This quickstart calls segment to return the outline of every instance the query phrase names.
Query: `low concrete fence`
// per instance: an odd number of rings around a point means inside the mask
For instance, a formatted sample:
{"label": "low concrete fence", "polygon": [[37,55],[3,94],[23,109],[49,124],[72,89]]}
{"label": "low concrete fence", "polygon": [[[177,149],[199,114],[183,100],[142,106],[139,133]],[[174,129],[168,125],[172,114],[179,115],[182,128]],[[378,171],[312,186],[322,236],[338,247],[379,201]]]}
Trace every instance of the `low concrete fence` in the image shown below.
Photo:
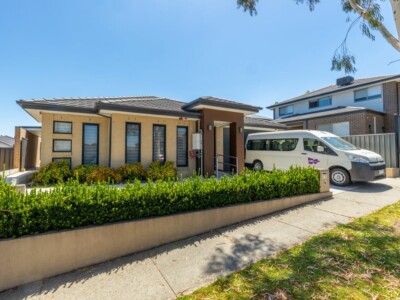
{"label": "low concrete fence", "polygon": [[326,172],[321,172],[321,193],[311,194],[236,205],[219,208],[145,219],[111,224],[107,225],[86,227],[73,230],[68,230],[4,240],[0,241],[0,291],[74,270],[83,267],[156,247],[164,244],[183,239],[229,225],[261,216],[331,196],[329,189],[329,182]]}

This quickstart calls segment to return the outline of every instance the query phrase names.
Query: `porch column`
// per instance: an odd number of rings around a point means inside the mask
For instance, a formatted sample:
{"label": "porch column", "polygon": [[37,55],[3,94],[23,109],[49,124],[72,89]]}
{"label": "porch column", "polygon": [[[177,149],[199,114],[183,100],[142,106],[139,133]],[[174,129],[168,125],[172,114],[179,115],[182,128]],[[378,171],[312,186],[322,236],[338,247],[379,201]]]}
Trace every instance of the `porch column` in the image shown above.
{"label": "porch column", "polygon": [[[204,166],[203,172],[204,176],[210,176],[214,175],[214,121],[211,115],[203,112],[201,119],[200,126],[203,132],[203,168]],[[209,130],[209,125],[211,125],[213,129]]]}
{"label": "porch column", "polygon": [[[233,156],[237,157],[238,161],[238,173],[241,173],[244,169],[245,165],[244,160],[244,120],[242,119],[243,120],[239,120],[236,122],[230,123],[230,150],[231,156]],[[231,159],[231,164],[235,164],[236,163],[235,159]],[[242,132],[240,132],[240,128],[242,128]]]}

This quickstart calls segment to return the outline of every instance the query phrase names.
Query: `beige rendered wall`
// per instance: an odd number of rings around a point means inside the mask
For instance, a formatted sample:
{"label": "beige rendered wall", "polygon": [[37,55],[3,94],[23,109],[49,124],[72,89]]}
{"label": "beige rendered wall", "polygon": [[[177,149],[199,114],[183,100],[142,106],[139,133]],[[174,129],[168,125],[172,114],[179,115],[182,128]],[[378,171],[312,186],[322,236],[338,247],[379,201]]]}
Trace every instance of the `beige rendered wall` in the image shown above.
{"label": "beige rendered wall", "polygon": [[21,165],[21,140],[25,138],[26,138],[26,130],[20,127],[15,127],[14,147],[14,151],[13,168],[18,169],[20,169]]}
{"label": "beige rendered wall", "polygon": [[[74,168],[82,163],[82,141],[83,123],[90,123],[99,124],[99,164],[102,165],[108,166],[109,162],[109,118],[94,115],[74,114],[50,113],[42,113],[42,131],[41,154],[41,166],[45,165],[51,162],[54,157],[72,157],[72,168]],[[72,152],[53,152],[53,139],[72,139]],[[53,134],[53,121],[63,121],[72,122],[72,134]]]}
{"label": "beige rendered wall", "polygon": [[[180,120],[179,118],[155,117],[127,114],[114,113],[116,114],[112,114],[112,136],[111,165],[113,168],[125,164],[125,140],[126,122],[141,123],[141,162],[146,169],[152,161],[152,156],[153,124],[166,125],[166,160],[176,162],[177,126],[188,126],[188,140],[189,144],[188,149],[191,150],[192,146],[192,142],[191,138],[192,134],[196,132],[196,121],[192,120]],[[188,157],[188,167],[182,167],[178,168],[178,175],[182,174],[184,176],[191,175],[195,169],[195,159]]]}

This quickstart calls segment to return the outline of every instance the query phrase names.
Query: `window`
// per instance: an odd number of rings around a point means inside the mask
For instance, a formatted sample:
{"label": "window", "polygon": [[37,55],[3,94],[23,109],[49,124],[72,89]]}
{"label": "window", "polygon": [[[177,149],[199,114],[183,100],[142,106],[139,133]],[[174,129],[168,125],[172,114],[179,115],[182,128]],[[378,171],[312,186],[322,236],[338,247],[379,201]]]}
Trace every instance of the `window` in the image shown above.
{"label": "window", "polygon": [[188,127],[182,126],[178,126],[177,129],[177,167],[184,167],[188,166]]}
{"label": "window", "polygon": [[293,114],[293,105],[291,105],[289,106],[280,107],[279,109],[279,115],[281,116]]}
{"label": "window", "polygon": [[[336,153],[324,143],[316,139],[303,138],[304,150],[306,151],[315,152],[317,153],[331,155],[336,155]],[[317,150],[318,146],[322,146],[324,149],[324,151],[322,152],[318,152]]]}
{"label": "window", "polygon": [[72,140],[55,139],[54,141],[53,139],[53,152],[71,152],[72,150]]}
{"label": "window", "polygon": [[256,140],[249,140],[246,149],[247,147],[247,150],[261,151],[265,150],[269,150],[269,140],[263,139],[260,139]]}
{"label": "window", "polygon": [[56,157],[58,158],[53,158],[52,161],[55,162],[66,161],[71,168],[71,158],[69,157],[61,157],[63,158]]}
{"label": "window", "polygon": [[310,109],[315,108],[323,107],[332,105],[332,98],[330,97],[327,97],[312,101],[309,102],[309,107]]}
{"label": "window", "polygon": [[89,124],[85,123],[87,124],[83,124],[83,142],[82,165],[97,165],[99,160],[99,124]]}
{"label": "window", "polygon": [[126,123],[126,150],[125,148],[126,154],[126,163],[135,163],[140,162],[141,158],[141,125],[138,123]]}
{"label": "window", "polygon": [[296,148],[298,141],[298,139],[260,139],[258,140],[249,140],[246,147],[247,150],[262,151],[292,151]]}
{"label": "window", "polygon": [[298,139],[272,139],[269,141],[270,145],[270,151],[292,151],[296,148],[298,141]]}
{"label": "window", "polygon": [[316,127],[316,129],[320,131],[324,131],[332,133],[339,136],[349,136],[350,134],[350,125],[348,121],[344,122],[333,123],[323,124],[318,124]]}
{"label": "window", "polygon": [[163,163],[166,159],[166,126],[164,125],[153,125],[153,161],[159,161]]}
{"label": "window", "polygon": [[378,99],[382,97],[381,93],[375,94],[372,93],[371,90],[367,89],[362,89],[354,92],[354,101],[356,102],[365,101],[369,100]]}
{"label": "window", "polygon": [[64,134],[72,134],[72,122],[66,122],[54,121],[53,124],[53,133]]}

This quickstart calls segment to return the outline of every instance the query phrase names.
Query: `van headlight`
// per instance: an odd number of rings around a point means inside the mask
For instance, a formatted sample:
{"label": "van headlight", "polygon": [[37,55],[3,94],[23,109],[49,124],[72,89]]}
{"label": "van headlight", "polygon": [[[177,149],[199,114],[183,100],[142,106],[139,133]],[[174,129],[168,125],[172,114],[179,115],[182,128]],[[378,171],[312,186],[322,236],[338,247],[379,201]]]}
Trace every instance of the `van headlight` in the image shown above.
{"label": "van headlight", "polygon": [[351,154],[346,154],[346,155],[350,160],[350,161],[354,162],[363,163],[369,163],[369,160],[361,156],[359,156]]}

